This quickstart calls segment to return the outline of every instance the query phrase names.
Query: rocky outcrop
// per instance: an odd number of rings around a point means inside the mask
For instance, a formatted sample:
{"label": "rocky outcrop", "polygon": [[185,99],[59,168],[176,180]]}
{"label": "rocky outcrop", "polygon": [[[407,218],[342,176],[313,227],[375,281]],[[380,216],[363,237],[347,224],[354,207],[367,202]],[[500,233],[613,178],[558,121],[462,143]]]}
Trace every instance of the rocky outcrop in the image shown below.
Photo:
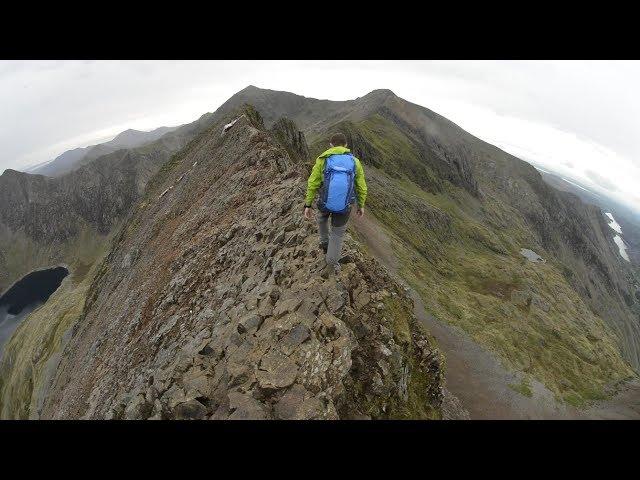
{"label": "rocky outcrop", "polygon": [[[278,114],[291,118],[300,125],[309,140],[312,156],[326,149],[326,139],[337,130],[345,133],[354,152],[364,163],[373,194],[368,201],[369,211],[402,241],[407,271],[415,269],[416,282],[429,286],[423,293],[430,298],[430,308],[447,321],[457,322],[492,346],[498,346],[508,360],[526,368],[529,355],[538,348],[536,343],[528,345],[532,337],[517,329],[497,335],[493,331],[513,320],[528,317],[529,309],[510,312],[504,309],[508,299],[501,297],[502,305],[488,312],[488,303],[473,307],[475,297],[459,302],[460,295],[479,293],[468,286],[476,282],[469,273],[480,259],[492,258],[488,265],[510,265],[500,271],[485,272],[481,284],[504,285],[521,280],[539,282],[536,288],[540,293],[552,287],[557,307],[571,297],[569,304],[552,313],[548,322],[556,333],[548,341],[575,342],[577,337],[571,330],[585,331],[584,318],[589,317],[593,327],[606,324],[606,345],[618,351],[611,355],[602,353],[594,364],[590,355],[584,355],[581,347],[561,350],[553,362],[540,361],[538,377],[572,401],[600,392],[604,379],[630,374],[629,363],[637,372],[640,367],[640,303],[636,294],[636,274],[620,257],[601,212],[585,205],[575,197],[546,186],[540,175],[531,165],[469,134],[453,123],[432,111],[399,98],[389,91],[381,90],[348,102],[321,101],[253,87],[242,92],[244,102],[256,96],[258,111],[279,104]],[[555,282],[523,272],[513,260],[520,259],[520,248],[531,248],[547,259],[550,277],[560,276],[560,282]],[[526,323],[544,337],[549,333],[544,321]],[[581,341],[590,350],[604,352],[603,347],[584,337]],[[578,313],[585,303],[589,310],[586,314]],[[567,353],[566,363],[557,359]],[[418,268],[419,259],[427,261]]]}
{"label": "rocky outcrop", "polygon": [[281,144],[285,146],[290,156],[302,162],[307,161],[310,155],[304,133],[298,130],[296,124],[287,118],[283,117],[275,123],[271,129],[271,131],[275,137]]}
{"label": "rocky outcrop", "polygon": [[0,221],[14,231],[23,230],[31,239],[44,244],[61,243],[76,235],[82,225],[90,224],[100,233],[107,233],[140,193],[139,188],[147,179],[139,175],[146,175],[155,168],[139,168],[140,164],[161,165],[167,158],[166,153],[148,157],[135,156],[123,152],[121,156],[112,159],[108,166],[100,172],[80,170],[58,179],[54,179],[8,170],[1,176]]}
{"label": "rocky outcrop", "polygon": [[84,315],[70,334],[40,414],[40,418],[271,419],[394,418],[440,418],[442,368],[439,354],[412,314],[412,302],[381,266],[361,252],[355,242],[347,240],[347,251],[340,275],[326,279],[319,274],[323,266],[314,224],[304,220],[298,207],[304,191],[304,169],[270,133],[244,115],[223,133],[221,122],[199,138],[177,162],[166,165],[150,184],[143,199],[116,239],[89,292]]}

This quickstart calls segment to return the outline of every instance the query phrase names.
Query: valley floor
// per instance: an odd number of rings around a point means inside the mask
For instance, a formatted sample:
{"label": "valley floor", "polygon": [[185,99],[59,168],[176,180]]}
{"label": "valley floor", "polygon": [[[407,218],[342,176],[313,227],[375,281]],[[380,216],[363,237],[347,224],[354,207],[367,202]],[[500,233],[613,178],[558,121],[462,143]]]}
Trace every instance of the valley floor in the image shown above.
{"label": "valley floor", "polygon": [[[364,240],[369,252],[391,272],[406,289],[414,300],[416,317],[423,322],[445,356],[445,369],[446,389],[459,400],[471,419],[640,419],[640,384],[631,384],[612,398],[598,403],[583,411],[556,401],[552,393],[542,384],[532,379],[527,386],[531,396],[521,394],[517,388],[524,383],[524,375],[506,369],[494,354],[472,340],[464,331],[440,321],[426,311],[420,295],[398,275],[398,261],[394,254],[391,241],[377,222],[370,217],[355,218],[352,225]],[[467,415],[463,414],[456,417],[463,418]]]}

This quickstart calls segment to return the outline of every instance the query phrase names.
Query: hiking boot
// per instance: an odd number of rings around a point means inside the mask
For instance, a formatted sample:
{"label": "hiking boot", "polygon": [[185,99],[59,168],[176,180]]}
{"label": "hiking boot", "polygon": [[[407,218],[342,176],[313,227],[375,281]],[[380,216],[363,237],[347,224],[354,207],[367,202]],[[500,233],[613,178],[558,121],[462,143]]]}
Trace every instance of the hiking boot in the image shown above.
{"label": "hiking boot", "polygon": [[339,264],[332,265],[328,264],[326,264],[324,268],[321,270],[320,274],[323,279],[327,279],[331,277],[332,276],[337,276],[340,272],[341,268]]}
{"label": "hiking boot", "polygon": [[333,272],[333,267],[327,264],[321,269],[320,274],[321,278],[326,279],[328,279],[331,275]]}
{"label": "hiking boot", "polygon": [[340,264],[352,263],[354,261],[352,255],[348,254],[346,254],[339,259],[338,262]]}
{"label": "hiking boot", "polygon": [[326,255],[328,248],[328,243],[320,242],[319,247]]}

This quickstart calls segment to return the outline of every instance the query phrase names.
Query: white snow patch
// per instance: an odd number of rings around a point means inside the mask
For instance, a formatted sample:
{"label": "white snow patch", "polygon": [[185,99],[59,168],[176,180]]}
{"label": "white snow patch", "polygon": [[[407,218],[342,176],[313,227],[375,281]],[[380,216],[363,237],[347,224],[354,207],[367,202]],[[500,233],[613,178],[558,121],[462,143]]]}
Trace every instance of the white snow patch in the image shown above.
{"label": "white snow patch", "polygon": [[619,234],[622,234],[621,226],[617,223],[613,216],[610,212],[606,212],[605,215],[612,221],[607,224],[611,227],[611,228]]}
{"label": "white snow patch", "polygon": [[616,221],[613,216],[610,212],[605,212],[605,215],[611,220],[608,224],[610,228],[614,230],[617,233],[614,237],[614,241],[619,248],[619,252],[622,258],[628,262],[630,261],[627,251],[627,247],[620,235],[622,235],[622,230],[620,225]]}
{"label": "white snow patch", "polygon": [[614,241],[617,245],[619,249],[619,253],[625,261],[630,262],[630,260],[626,250],[627,246],[619,235],[614,236]]}
{"label": "white snow patch", "polygon": [[243,115],[242,115],[231,122],[225,125],[222,132],[223,134],[233,126]]}

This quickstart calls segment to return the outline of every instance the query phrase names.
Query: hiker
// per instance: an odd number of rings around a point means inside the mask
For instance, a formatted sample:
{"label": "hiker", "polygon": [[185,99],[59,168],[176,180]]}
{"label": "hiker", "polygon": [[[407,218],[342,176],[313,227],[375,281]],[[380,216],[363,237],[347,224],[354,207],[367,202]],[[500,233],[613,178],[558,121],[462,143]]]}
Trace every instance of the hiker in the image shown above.
{"label": "hiker", "polygon": [[[311,220],[312,203],[319,189],[320,191],[317,203],[318,211],[317,217],[320,239],[320,247],[326,255],[326,272],[332,270],[337,274],[340,268],[339,262],[343,238],[351,211],[351,205],[357,200],[357,214],[361,217],[364,213],[364,207],[367,194],[367,188],[363,168],[359,159],[354,156],[347,147],[346,137],[340,133],[335,133],[330,140],[330,148],[320,155],[316,160],[309,178],[305,201],[304,217]],[[331,217],[331,233],[328,226]]]}

